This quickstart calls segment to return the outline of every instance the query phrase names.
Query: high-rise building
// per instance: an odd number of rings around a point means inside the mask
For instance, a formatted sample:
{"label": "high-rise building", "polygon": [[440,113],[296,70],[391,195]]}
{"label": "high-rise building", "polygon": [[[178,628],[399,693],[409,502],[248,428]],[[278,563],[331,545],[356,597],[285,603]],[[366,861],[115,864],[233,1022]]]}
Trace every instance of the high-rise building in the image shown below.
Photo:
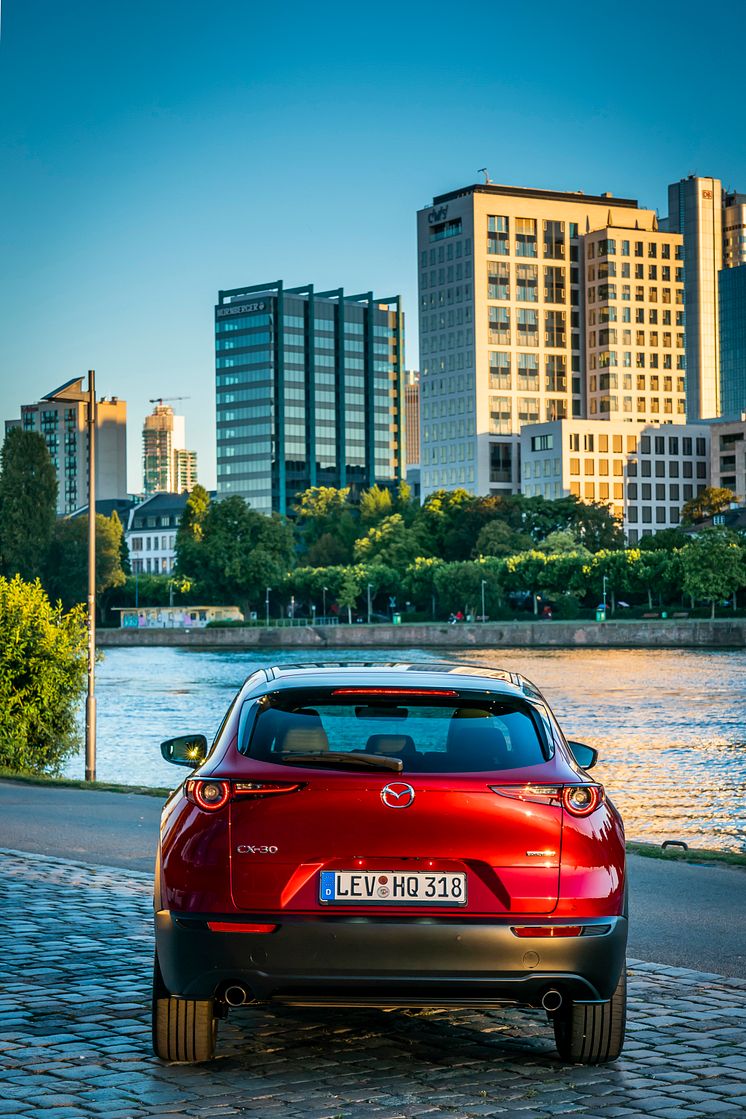
{"label": "high-rise building", "polygon": [[746,194],[728,193],[724,197],[723,232],[723,268],[733,268],[746,263]]}
{"label": "high-rise building", "polygon": [[407,467],[420,465],[420,394],[419,371],[405,370],[404,391],[405,413],[405,463]]}
{"label": "high-rise building", "polygon": [[746,262],[735,267],[723,269],[719,276],[720,365],[720,395],[721,401],[720,414],[727,419],[737,418],[746,411]]}
{"label": "high-rise building", "polygon": [[239,493],[261,512],[290,513],[297,493],[311,486],[350,486],[357,491],[376,484],[393,486],[403,478],[402,416],[403,408],[403,317],[398,296],[379,300],[371,292],[346,296],[342,288],[318,293],[311,284],[289,289],[280,282],[221,291],[215,311],[216,370],[217,478],[218,497]]}
{"label": "high-rise building", "polygon": [[667,230],[682,234],[684,239],[685,325],[687,363],[687,416],[690,421],[720,415],[719,373],[718,276],[723,260],[723,198],[722,185],[719,179],[691,175],[668,187],[668,218],[662,223]]}
{"label": "high-rise building", "polygon": [[681,237],[660,234],[654,211],[641,209],[633,199],[503,186],[487,182],[440,195],[418,214],[422,494],[462,486],[480,494],[516,492],[520,485],[519,440],[523,424],[586,416],[590,406],[598,418],[622,417],[631,422],[656,416],[682,423],[683,350],[677,348],[681,311]]}
{"label": "high-rise building", "polygon": [[192,489],[197,480],[197,452],[185,450],[185,417],[175,415],[172,407],[160,400],[150,415],[146,416],[143,427],[143,486],[145,494],[166,493],[178,493]]}
{"label": "high-rise building", "polygon": [[607,227],[584,236],[587,376],[587,413],[590,418],[644,421],[651,423],[684,423],[686,415],[684,297],[681,235],[652,230],[623,227]]}
{"label": "high-rise building", "polygon": [[746,503],[746,410],[742,416],[731,420],[712,423],[708,425],[711,432],[711,486],[718,488],[726,488],[731,490],[740,504]]}
{"label": "high-rise building", "polygon": [[[21,406],[20,426],[25,430],[38,432],[44,437],[56,471],[58,484],[57,515],[69,514],[88,503],[88,455],[87,406],[86,402],[44,401]],[[126,426],[127,402],[112,396],[96,402],[96,450],[95,465],[97,501],[127,497]],[[11,421],[6,426],[17,426],[20,421]]]}
{"label": "high-rise building", "polygon": [[583,500],[606,503],[624,528],[628,542],[634,544],[643,536],[679,525],[682,505],[709,485],[711,427],[707,424],[659,424],[631,423],[616,419],[609,421],[570,419],[523,427],[521,434],[522,492],[528,496],[542,496],[550,500],[573,495]]}

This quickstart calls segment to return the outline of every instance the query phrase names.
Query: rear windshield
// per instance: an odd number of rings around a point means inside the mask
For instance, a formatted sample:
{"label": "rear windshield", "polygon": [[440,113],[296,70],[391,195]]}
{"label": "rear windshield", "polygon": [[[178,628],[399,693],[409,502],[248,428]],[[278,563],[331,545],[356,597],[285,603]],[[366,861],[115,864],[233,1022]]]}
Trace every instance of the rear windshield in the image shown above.
{"label": "rear windshield", "polygon": [[[459,699],[449,703],[410,702],[393,705],[363,703],[299,702],[261,708],[252,728],[247,726],[241,752],[265,761],[301,765],[312,755],[315,766],[335,768],[334,754],[361,754],[402,760],[402,773],[501,771],[540,764],[546,757],[534,719],[528,709],[515,702],[470,703]],[[346,769],[354,759],[337,759]]]}

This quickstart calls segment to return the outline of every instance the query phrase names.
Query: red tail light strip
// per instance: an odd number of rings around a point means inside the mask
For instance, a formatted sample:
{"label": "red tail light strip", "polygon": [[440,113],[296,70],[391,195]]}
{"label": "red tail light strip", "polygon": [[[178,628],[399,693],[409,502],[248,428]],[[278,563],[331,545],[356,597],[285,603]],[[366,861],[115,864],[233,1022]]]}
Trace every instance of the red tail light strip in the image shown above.
{"label": "red tail light strip", "polygon": [[292,782],[231,782],[226,780],[204,779],[188,779],[185,786],[187,799],[204,811],[212,812],[222,809],[233,796],[238,798],[255,797],[292,793],[304,787],[304,783]]}
{"label": "red tail light strip", "polygon": [[442,689],[391,688],[377,687],[360,687],[356,688],[337,688],[332,691],[332,696],[381,696],[404,697],[412,696],[419,697],[457,697],[458,692],[454,690]]}
{"label": "red tail light strip", "polygon": [[258,782],[233,782],[233,794],[237,797],[256,797],[291,793],[299,790],[304,787],[302,783]]}
{"label": "red tail light strip", "polygon": [[545,926],[519,926],[511,928],[512,933],[519,938],[546,938],[569,937],[576,937],[581,935],[583,930],[583,926],[572,926],[549,925]]}
{"label": "red tail light strip", "polygon": [[208,927],[210,931],[217,932],[260,934],[268,934],[274,932],[279,926],[275,924],[226,922],[216,921],[208,921]]}

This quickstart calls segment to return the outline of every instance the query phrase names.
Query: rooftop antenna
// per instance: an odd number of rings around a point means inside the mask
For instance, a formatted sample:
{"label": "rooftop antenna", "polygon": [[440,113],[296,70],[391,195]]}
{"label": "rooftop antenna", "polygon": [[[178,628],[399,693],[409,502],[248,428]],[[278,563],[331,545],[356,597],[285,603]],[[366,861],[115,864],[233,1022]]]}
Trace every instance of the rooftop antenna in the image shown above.
{"label": "rooftop antenna", "polygon": [[485,184],[491,184],[492,182],[489,176],[487,167],[479,168],[477,172],[484,175],[484,180]]}

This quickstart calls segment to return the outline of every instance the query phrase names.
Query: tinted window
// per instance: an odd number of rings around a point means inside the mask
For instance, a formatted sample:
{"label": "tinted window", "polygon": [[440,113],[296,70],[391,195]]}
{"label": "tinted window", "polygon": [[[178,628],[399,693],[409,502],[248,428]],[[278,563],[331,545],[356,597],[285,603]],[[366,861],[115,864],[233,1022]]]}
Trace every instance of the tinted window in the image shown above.
{"label": "tinted window", "polygon": [[[501,771],[539,764],[546,759],[535,723],[527,708],[514,702],[471,704],[462,700],[455,703],[433,705],[412,703],[389,706],[361,702],[353,705],[311,701],[267,707],[259,713],[248,742],[241,744],[242,752],[261,760],[302,765],[301,755],[358,752],[402,759],[402,773]],[[335,768],[331,756],[328,767]]]}

